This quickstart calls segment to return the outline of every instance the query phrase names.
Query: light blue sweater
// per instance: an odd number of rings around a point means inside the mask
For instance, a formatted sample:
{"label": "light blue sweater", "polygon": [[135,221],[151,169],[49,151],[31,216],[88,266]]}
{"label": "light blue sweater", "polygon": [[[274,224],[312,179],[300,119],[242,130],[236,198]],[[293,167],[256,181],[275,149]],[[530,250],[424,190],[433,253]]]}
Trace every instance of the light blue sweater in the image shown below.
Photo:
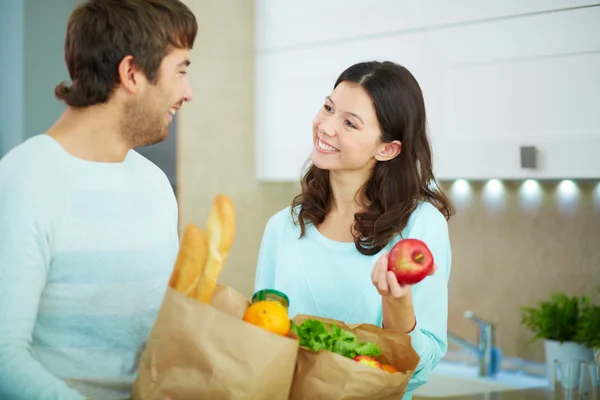
{"label": "light blue sweater", "polygon": [[[354,243],[336,242],[324,236],[312,225],[307,225],[307,235],[300,240],[300,227],[293,224],[289,207],[272,216],[266,225],[259,254],[254,291],[270,288],[285,292],[290,298],[290,318],[298,314],[306,314],[335,319],[350,323],[368,323],[382,326],[382,300],[371,280],[371,271],[379,255],[369,256],[363,255],[356,250]],[[413,297],[417,326],[410,334],[413,346],[421,359],[404,398],[411,399],[413,391],[427,381],[430,373],[447,351],[447,311],[448,283],[451,266],[451,251],[447,222],[441,213],[429,203],[421,203],[411,216],[407,226],[402,233],[403,238],[419,238],[428,245],[438,266],[436,274],[413,286]],[[401,238],[398,237],[384,249],[388,251]]]}
{"label": "light blue sweater", "polygon": [[162,300],[178,249],[177,204],[168,180],[159,168],[133,150],[122,163],[98,163],[81,160],[68,154],[48,135],[38,135],[15,148],[0,160],[0,399],[21,400],[67,400],[84,398],[109,399],[128,397],[135,373],[132,369],[137,351],[147,338]]}

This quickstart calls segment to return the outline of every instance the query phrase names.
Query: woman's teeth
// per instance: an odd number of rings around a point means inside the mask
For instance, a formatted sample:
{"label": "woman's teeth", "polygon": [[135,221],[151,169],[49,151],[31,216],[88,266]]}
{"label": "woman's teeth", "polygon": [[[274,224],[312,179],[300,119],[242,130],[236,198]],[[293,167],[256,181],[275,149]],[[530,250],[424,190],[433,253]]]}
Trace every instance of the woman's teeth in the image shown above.
{"label": "woman's teeth", "polygon": [[169,115],[170,113],[173,117],[174,116],[177,110],[175,108],[171,108],[169,111]]}
{"label": "woman's teeth", "polygon": [[331,152],[338,151],[338,149],[326,144],[319,139],[317,141],[317,145],[320,149]]}

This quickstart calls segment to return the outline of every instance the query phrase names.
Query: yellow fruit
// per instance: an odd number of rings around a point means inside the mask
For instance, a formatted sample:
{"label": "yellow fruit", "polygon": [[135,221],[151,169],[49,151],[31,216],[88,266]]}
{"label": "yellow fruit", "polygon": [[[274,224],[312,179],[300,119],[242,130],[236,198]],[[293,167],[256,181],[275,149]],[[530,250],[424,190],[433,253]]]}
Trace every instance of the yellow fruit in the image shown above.
{"label": "yellow fruit", "polygon": [[395,373],[399,372],[396,368],[388,364],[382,364],[382,369],[390,373]]}
{"label": "yellow fruit", "polygon": [[284,305],[277,301],[263,300],[254,303],[248,307],[243,317],[244,321],[267,330],[274,333],[284,336],[288,335],[290,328],[290,322],[287,309]]}
{"label": "yellow fruit", "polygon": [[353,358],[353,360],[358,362],[375,368],[382,369],[382,366],[378,361],[371,357],[363,355],[358,355]]}

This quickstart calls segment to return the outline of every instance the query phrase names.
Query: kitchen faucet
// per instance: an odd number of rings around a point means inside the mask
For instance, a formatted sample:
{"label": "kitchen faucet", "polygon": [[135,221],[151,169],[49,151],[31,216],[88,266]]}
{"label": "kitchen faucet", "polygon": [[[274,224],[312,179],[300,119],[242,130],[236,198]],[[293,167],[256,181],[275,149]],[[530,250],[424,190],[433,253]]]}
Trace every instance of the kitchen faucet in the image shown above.
{"label": "kitchen faucet", "polygon": [[498,354],[494,352],[494,325],[474,315],[472,311],[468,310],[464,312],[464,317],[476,323],[479,327],[477,343],[473,344],[467,340],[449,332],[448,333],[448,341],[472,351],[477,355],[478,363],[478,375],[481,377],[492,377],[496,375],[499,365]]}

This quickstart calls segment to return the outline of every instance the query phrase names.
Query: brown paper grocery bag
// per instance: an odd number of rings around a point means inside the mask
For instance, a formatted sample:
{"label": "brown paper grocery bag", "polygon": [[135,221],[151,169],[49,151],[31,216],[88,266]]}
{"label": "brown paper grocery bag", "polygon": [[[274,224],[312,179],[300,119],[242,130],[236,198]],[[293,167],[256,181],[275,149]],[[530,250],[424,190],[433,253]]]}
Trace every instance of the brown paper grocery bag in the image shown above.
{"label": "brown paper grocery bag", "polygon": [[299,349],[296,369],[289,400],[339,400],[358,399],[381,400],[387,399],[400,400],[405,393],[409,382],[420,360],[419,356],[412,347],[410,336],[386,330],[370,324],[347,325],[339,321],[305,315],[298,315],[292,320],[298,325],[308,319],[323,321],[329,329],[331,323],[355,334],[360,341],[369,341],[375,343],[382,351],[382,355],[375,358],[380,362],[392,365],[401,372],[393,374],[370,366],[359,363],[351,359],[335,353],[322,350],[316,353],[311,350],[303,348]]}
{"label": "brown paper grocery bag", "polygon": [[256,400],[287,399],[291,385],[298,351],[298,341],[277,335],[242,321],[242,317],[249,303],[243,296],[231,288],[219,284],[212,299],[212,305],[206,305],[170,288],[167,292],[144,351],[138,374],[133,386],[132,400],[158,400],[167,397],[173,400],[232,399],[249,399]]}

